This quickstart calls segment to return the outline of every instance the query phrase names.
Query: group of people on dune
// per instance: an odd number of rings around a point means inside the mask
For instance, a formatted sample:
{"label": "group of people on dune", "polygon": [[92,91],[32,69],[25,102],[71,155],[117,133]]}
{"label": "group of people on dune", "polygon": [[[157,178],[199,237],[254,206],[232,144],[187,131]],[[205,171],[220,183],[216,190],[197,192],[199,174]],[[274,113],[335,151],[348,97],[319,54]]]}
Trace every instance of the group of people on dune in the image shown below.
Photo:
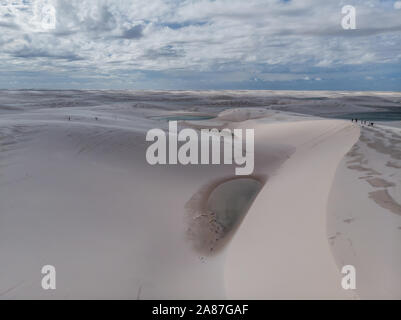
{"label": "group of people on dune", "polygon": [[359,123],[358,122],[359,120],[361,124],[364,124],[370,126],[374,126],[374,123],[373,122],[369,122],[365,120],[361,120],[356,118],[354,120],[354,118],[350,120],[353,122]]}

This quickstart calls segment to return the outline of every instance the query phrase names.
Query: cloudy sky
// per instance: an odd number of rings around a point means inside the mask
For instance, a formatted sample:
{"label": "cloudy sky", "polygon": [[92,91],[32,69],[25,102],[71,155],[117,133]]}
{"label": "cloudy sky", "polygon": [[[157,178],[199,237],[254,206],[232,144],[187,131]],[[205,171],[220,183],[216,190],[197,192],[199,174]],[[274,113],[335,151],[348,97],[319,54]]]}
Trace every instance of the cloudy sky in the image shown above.
{"label": "cloudy sky", "polygon": [[[119,89],[265,89],[334,90],[384,90],[401,91],[401,1],[388,0],[101,0],[0,0],[0,88],[38,88],[57,89],[80,88]],[[344,30],[341,25],[342,16],[341,9],[345,4],[356,7],[356,30]],[[48,8],[54,8],[55,24],[51,21],[52,11]]]}

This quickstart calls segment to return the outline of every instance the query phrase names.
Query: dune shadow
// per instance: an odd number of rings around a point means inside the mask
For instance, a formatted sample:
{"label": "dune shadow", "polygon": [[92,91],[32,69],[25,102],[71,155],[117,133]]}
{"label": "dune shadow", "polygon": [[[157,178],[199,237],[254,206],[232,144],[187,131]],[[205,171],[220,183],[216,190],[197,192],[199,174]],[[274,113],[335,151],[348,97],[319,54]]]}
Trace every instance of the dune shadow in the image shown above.
{"label": "dune shadow", "polygon": [[201,253],[210,255],[217,252],[225,246],[240,224],[260,191],[266,182],[266,177],[260,176],[249,176],[247,177],[233,177],[216,180],[202,187],[186,204],[187,217],[187,235],[195,249]]}

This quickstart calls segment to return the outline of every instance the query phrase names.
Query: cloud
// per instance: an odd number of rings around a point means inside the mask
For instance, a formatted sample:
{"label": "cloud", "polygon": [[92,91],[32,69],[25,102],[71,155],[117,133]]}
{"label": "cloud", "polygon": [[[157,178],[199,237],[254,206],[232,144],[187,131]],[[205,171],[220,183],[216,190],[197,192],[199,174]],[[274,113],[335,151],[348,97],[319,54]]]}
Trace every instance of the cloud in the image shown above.
{"label": "cloud", "polygon": [[73,53],[69,52],[63,52],[65,51],[58,53],[54,52],[50,52],[43,49],[35,49],[24,47],[11,53],[14,57],[19,58],[29,59],[40,58],[55,59],[59,60],[76,61],[84,60],[83,58]]}
{"label": "cloud", "polygon": [[185,52],[181,50],[177,49],[170,45],[163,47],[156,50],[154,49],[150,49],[146,51],[145,56],[148,59],[153,59],[151,60],[162,58],[181,58],[185,56]]}
{"label": "cloud", "polygon": [[18,25],[17,25],[13,23],[4,22],[0,21],[0,28],[7,28],[17,30],[19,29]]}
{"label": "cloud", "polygon": [[124,31],[121,37],[127,39],[138,39],[142,37],[143,35],[143,29],[142,25],[137,25],[125,31]]}
{"label": "cloud", "polygon": [[[401,60],[399,49],[401,41],[399,10],[394,10],[397,2],[374,0],[369,1],[357,0],[346,1],[357,8],[357,30],[342,30],[341,25],[342,0],[324,1],[316,0],[290,1],[268,0],[101,0],[25,0],[26,8],[22,10],[0,7],[0,29],[5,29],[0,35],[0,70],[23,70],[35,72],[71,73],[83,78],[96,77],[117,79],[123,83],[138,74],[161,84],[165,84],[164,74],[184,78],[183,72],[189,75],[198,75],[193,78],[208,82],[201,74],[217,80],[209,81],[216,87],[220,83],[246,82],[250,79],[259,79],[259,83],[302,81],[306,78],[313,79],[324,79],[324,81],[305,81],[323,83],[328,79],[337,77],[339,70],[345,75],[362,66],[376,65],[376,72],[384,71],[384,65],[399,65]],[[56,12],[56,26],[54,30],[41,30],[39,16],[32,7],[33,3],[42,3],[54,5]],[[398,79],[398,75],[391,74],[392,78]],[[361,81],[365,81],[365,75],[361,75]]]}

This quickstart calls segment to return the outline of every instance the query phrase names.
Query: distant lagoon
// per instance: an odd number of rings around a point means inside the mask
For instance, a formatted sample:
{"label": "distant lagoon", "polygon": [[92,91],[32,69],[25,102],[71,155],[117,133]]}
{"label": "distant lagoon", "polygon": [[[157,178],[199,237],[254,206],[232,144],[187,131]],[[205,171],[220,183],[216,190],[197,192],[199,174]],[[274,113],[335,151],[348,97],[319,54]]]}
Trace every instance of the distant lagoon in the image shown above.
{"label": "distant lagoon", "polygon": [[399,111],[392,111],[368,112],[364,112],[348,113],[346,114],[329,116],[330,118],[351,119],[355,119],[355,118],[368,121],[401,121],[401,110]]}
{"label": "distant lagoon", "polygon": [[152,119],[170,121],[193,121],[208,120],[216,118],[214,117],[216,116],[204,115],[190,115],[185,114],[181,115],[176,115],[160,116],[156,116],[152,117]]}

